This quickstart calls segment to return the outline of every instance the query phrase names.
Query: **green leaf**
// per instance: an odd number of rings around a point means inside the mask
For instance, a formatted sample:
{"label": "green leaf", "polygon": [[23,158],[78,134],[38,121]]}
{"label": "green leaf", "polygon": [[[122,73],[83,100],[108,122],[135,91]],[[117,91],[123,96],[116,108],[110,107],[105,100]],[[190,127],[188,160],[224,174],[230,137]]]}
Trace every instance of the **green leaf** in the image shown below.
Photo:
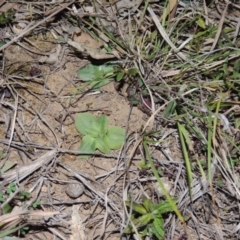
{"label": "green leaf", "polygon": [[[146,237],[148,234],[149,236],[148,231],[150,229],[146,228],[140,232],[140,236],[141,238]],[[145,239],[146,238],[144,238],[144,239]]]}
{"label": "green leaf", "polygon": [[141,159],[141,160],[138,167],[140,169],[150,169],[150,165],[148,163],[147,165],[145,159]]}
{"label": "green leaf", "polygon": [[12,208],[8,202],[7,205],[6,203],[2,209],[4,214],[10,213],[12,210]]}
{"label": "green leaf", "polygon": [[134,68],[130,68],[132,69],[128,69],[128,74],[131,75],[136,75],[138,73],[138,69]]}
{"label": "green leaf", "polygon": [[3,203],[4,201],[3,192],[0,192],[0,203]]}
{"label": "green leaf", "polygon": [[157,238],[158,239],[160,240],[164,238],[164,220],[161,218],[154,218],[154,219],[151,229],[152,234],[154,234]]}
{"label": "green leaf", "polygon": [[110,152],[109,142],[107,137],[105,136],[97,138],[96,139],[96,149],[97,149],[106,154],[109,154]]}
{"label": "green leaf", "polygon": [[92,122],[92,126],[90,128],[86,129],[86,133],[91,136],[95,138],[102,137],[106,135],[107,131],[107,127],[108,121],[107,116],[103,114],[104,115],[102,115],[98,118],[96,118],[96,120]]}
{"label": "green leaf", "polygon": [[102,65],[98,66],[99,71],[103,74],[106,75],[108,75],[114,72],[114,65]]}
{"label": "green leaf", "polygon": [[144,227],[145,226],[153,219],[153,215],[150,213],[143,215],[137,218],[132,221],[134,225],[138,228]]}
{"label": "green leaf", "polygon": [[8,194],[14,193],[16,191],[16,187],[15,183],[11,182],[13,183],[10,183],[6,191]]}
{"label": "green leaf", "polygon": [[137,106],[139,104],[139,100],[135,97],[134,96],[130,96],[129,98],[128,96],[128,101],[130,102],[132,106]]}
{"label": "green leaf", "polygon": [[6,43],[5,41],[0,41],[0,47],[4,46]]}
{"label": "green leaf", "polygon": [[98,128],[95,127],[97,126],[92,126],[91,128],[87,129],[87,135],[88,135],[94,138],[98,138],[101,134],[100,129]]}
{"label": "green leaf", "polygon": [[106,136],[107,136],[109,143],[110,150],[111,149],[117,149],[121,148],[121,147],[123,144],[124,143],[125,131],[121,128],[117,126],[110,126],[109,128]]}
{"label": "green leaf", "polygon": [[99,65],[88,64],[87,66],[81,69],[77,72],[77,76],[82,79],[80,80],[87,81],[93,81],[100,80],[110,74],[114,72],[114,66],[112,65]]}
{"label": "green leaf", "polygon": [[108,119],[106,115],[104,114],[103,114],[94,122],[93,123],[93,128],[104,136],[107,133],[108,129],[107,124],[108,126]]}
{"label": "green leaf", "polygon": [[228,76],[229,75],[228,64],[228,59],[226,59],[224,63],[222,68],[224,73],[224,77]]}
{"label": "green leaf", "polygon": [[173,211],[172,207],[168,201],[165,201],[157,205],[153,206],[153,209],[157,211],[158,214],[163,214],[168,212]]}
{"label": "green leaf", "polygon": [[100,74],[98,70],[97,66],[95,66],[91,64],[90,64],[85,67],[81,69],[77,72],[77,76],[81,78],[81,80],[86,81],[91,81],[96,79],[96,75],[97,76]]}
{"label": "green leaf", "polygon": [[124,72],[120,72],[117,74],[116,81],[121,81],[123,78],[125,74]]}
{"label": "green leaf", "polygon": [[37,201],[33,202],[32,206],[35,210],[37,208],[41,205],[41,201],[39,200],[35,200]]}
{"label": "green leaf", "polygon": [[187,148],[187,145],[191,152],[192,151],[194,150],[193,147],[193,146],[188,133],[186,129],[183,125],[178,122],[177,124],[179,132],[180,140],[180,141],[182,148],[183,156],[185,161],[187,173],[188,185],[190,193],[190,197],[192,197],[192,190],[191,192],[192,186],[193,175],[192,172],[192,164],[190,160]]}
{"label": "green leaf", "polygon": [[[138,229],[147,225],[153,218],[152,214],[146,214],[144,215],[143,215],[135,219],[132,219],[132,221],[136,228],[138,228]],[[123,232],[128,234],[134,232],[133,227],[132,229],[131,222],[126,228]]]}
{"label": "green leaf", "polygon": [[24,200],[25,199],[30,199],[31,198],[31,194],[29,192],[25,191],[24,191],[20,193],[20,199]]}
{"label": "green leaf", "polygon": [[[139,77],[137,80],[138,84],[140,88],[142,87],[144,83],[142,79]],[[147,93],[148,95],[148,92]]]}
{"label": "green leaf", "polygon": [[238,60],[240,59],[236,60],[235,65],[234,63],[233,71],[239,73],[240,69],[240,60]]}
{"label": "green leaf", "polygon": [[206,26],[204,21],[200,16],[197,21],[197,23],[202,29],[206,29]]}
{"label": "green leaf", "polygon": [[96,117],[89,113],[80,113],[78,114],[77,115],[75,120],[75,124],[77,129],[82,135],[86,135],[88,132],[88,131],[92,126],[93,122],[95,122],[97,120]]}
{"label": "green leaf", "polygon": [[128,206],[128,207],[133,209],[134,211],[143,215],[143,214],[147,214],[147,211],[145,207],[141,204],[140,204],[133,202],[129,201],[125,201],[126,206]]}
{"label": "green leaf", "polygon": [[20,231],[22,235],[26,235],[29,229],[29,228],[30,227],[26,226],[21,229],[20,230]]}
{"label": "green leaf", "polygon": [[156,31],[153,31],[150,35],[151,40],[152,39],[155,39],[158,33],[158,31],[154,30]]}
{"label": "green leaf", "polygon": [[111,79],[108,78],[100,81],[99,80],[93,81],[89,84],[92,86],[92,89],[98,89],[103,86],[107,85],[110,81]]}
{"label": "green leaf", "polygon": [[[79,150],[82,153],[94,153],[96,148],[96,142],[95,138],[94,138],[89,135],[87,135],[83,137],[82,140]],[[81,154],[81,157],[86,157],[86,155],[82,156]]]}
{"label": "green leaf", "polygon": [[146,198],[143,200],[143,204],[145,208],[146,208],[148,212],[151,212],[152,210],[152,206],[154,206],[154,205],[151,199]]}
{"label": "green leaf", "polygon": [[233,79],[239,79],[240,77],[240,73],[237,73],[235,71],[231,77]]}
{"label": "green leaf", "polygon": [[239,74],[240,70],[240,60],[237,60],[234,65],[233,69],[233,73],[232,78],[234,79],[238,79],[240,76],[240,72]]}
{"label": "green leaf", "polygon": [[176,108],[176,105],[177,107],[176,101],[172,101],[170,102],[169,102],[165,110],[164,111],[164,118],[169,118],[174,112]]}

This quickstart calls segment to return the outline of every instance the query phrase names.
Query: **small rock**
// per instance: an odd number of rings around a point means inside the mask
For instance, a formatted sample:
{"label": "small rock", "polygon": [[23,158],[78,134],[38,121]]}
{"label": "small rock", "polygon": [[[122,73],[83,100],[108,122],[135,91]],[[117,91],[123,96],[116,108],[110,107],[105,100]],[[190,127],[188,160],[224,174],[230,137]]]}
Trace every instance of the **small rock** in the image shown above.
{"label": "small rock", "polygon": [[69,184],[66,186],[66,190],[65,191],[68,196],[72,198],[76,198],[80,197],[83,193],[85,189],[84,185],[81,183],[77,181],[76,181],[74,182],[73,182]]}

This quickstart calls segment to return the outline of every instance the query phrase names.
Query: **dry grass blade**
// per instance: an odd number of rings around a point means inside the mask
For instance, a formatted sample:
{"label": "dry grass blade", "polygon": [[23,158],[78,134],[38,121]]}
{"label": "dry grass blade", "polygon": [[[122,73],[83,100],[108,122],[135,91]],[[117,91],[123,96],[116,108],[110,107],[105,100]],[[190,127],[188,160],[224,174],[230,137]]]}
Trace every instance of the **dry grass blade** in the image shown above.
{"label": "dry grass blade", "polygon": [[209,51],[213,51],[216,46],[217,43],[219,39],[220,35],[221,34],[223,25],[227,11],[229,4],[230,3],[227,3],[224,10],[222,15],[221,18],[220,22],[218,26],[218,30],[216,35],[215,38],[213,45],[211,46],[211,50]]}
{"label": "dry grass blade", "polygon": [[13,170],[8,172],[1,175],[1,177],[3,180],[3,182],[7,184],[8,183],[16,181],[17,179],[20,181],[28,176],[34,172],[38,169],[47,164],[56,156],[57,150],[52,150],[47,152],[37,159],[36,158],[35,162],[26,166],[21,167],[17,170]]}
{"label": "dry grass blade", "polygon": [[28,220],[31,224],[31,221],[41,219],[44,217],[50,217],[61,213],[57,211],[53,212],[49,212],[45,211],[44,212],[40,211],[35,211],[23,210],[19,210],[19,211],[8,214],[6,214],[2,216],[0,216],[0,221],[2,225],[9,223],[13,221],[19,220],[23,218],[24,217],[28,217]]}
{"label": "dry grass blade", "polygon": [[151,15],[153,20],[157,27],[161,35],[164,39],[167,42],[174,52],[175,53],[183,60],[186,60],[186,56],[183,53],[179,52],[178,48],[173,44],[168,35],[164,29],[159,21],[159,20],[153,11],[151,7],[147,7],[148,11]]}

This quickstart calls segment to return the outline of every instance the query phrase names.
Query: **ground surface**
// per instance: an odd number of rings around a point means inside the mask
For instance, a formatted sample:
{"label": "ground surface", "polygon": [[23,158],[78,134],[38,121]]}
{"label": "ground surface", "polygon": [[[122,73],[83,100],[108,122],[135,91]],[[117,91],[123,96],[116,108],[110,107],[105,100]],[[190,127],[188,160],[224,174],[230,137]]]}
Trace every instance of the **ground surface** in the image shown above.
{"label": "ground surface", "polygon": [[[122,0],[116,15],[120,20],[111,15],[113,9],[107,1],[102,1],[102,6],[106,6],[107,13],[101,8],[96,7],[100,15],[105,14],[115,24],[108,25],[103,21],[104,26],[124,43],[130,44],[125,48],[120,44],[111,45],[105,31],[98,31],[87,24],[89,19],[80,16],[81,22],[76,21],[73,3],[81,10],[82,4],[86,7],[83,12],[88,11],[87,17],[95,16],[91,1],[62,2],[57,4],[29,2],[15,3],[0,2],[2,13],[14,8],[16,18],[14,22],[3,27],[2,40],[18,38],[5,48],[1,55],[2,73],[0,92],[1,103],[0,116],[0,130],[1,170],[6,163],[12,164],[8,172],[3,173],[0,188],[5,198],[1,207],[9,201],[14,208],[8,218],[3,213],[0,221],[10,221],[23,229],[25,223],[32,226],[27,233],[16,232],[20,239],[69,239],[73,240],[108,239],[120,239],[129,220],[130,213],[126,209],[125,201],[131,197],[140,204],[144,198],[150,199],[157,204],[166,199],[149,166],[141,167],[142,159],[146,159],[146,150],[141,144],[143,128],[152,124],[147,121],[153,118],[152,132],[145,134],[150,141],[148,145],[151,157],[165,187],[171,196],[178,199],[177,205],[185,219],[186,225],[182,224],[173,211],[164,217],[164,226],[166,239],[180,240],[187,239],[238,239],[239,225],[238,207],[239,195],[239,149],[235,145],[239,146],[239,105],[238,78],[231,79],[230,74],[240,70],[237,63],[231,61],[226,68],[225,59],[239,60],[240,53],[236,51],[240,38],[229,49],[234,48],[234,52],[221,53],[229,39],[224,35],[215,49],[223,55],[209,59],[205,56],[213,52],[210,48],[215,39],[215,35],[196,41],[198,33],[207,34],[199,28],[203,6],[191,5],[182,2],[168,13],[174,24],[183,21],[176,20],[179,12],[187,13],[181,19],[187,22],[176,38],[174,29],[169,32],[181,43],[175,42],[179,47],[184,41],[183,53],[190,59],[185,59],[177,52],[171,55],[172,47],[168,49],[167,40],[158,35],[150,13],[142,19],[138,9],[143,13],[144,5],[142,1],[126,1]],[[101,64],[110,60],[118,61],[129,68],[138,66],[152,93],[156,108],[151,110],[152,104],[140,104],[132,108],[124,87],[118,88],[114,81],[96,90],[85,88],[85,84],[77,74],[78,70],[86,66],[89,62]],[[109,124],[121,127],[127,131],[127,140],[124,148],[105,155],[99,152],[89,159],[81,158],[78,151],[82,137],[75,128],[75,116],[82,112],[89,112],[97,116],[104,114],[108,115]],[[188,172],[179,135],[178,123],[186,127],[191,140],[186,144],[191,161],[193,174],[192,191],[192,202],[189,197]],[[219,22],[226,3],[222,2],[214,7],[206,9],[213,14],[204,22],[210,21],[215,27],[213,32],[217,33]],[[223,123],[216,117],[216,138],[204,141],[208,136],[208,113],[212,116],[223,115]],[[239,19],[239,8],[234,7],[228,11],[226,25],[233,28],[229,19],[235,24]],[[219,76],[217,72],[205,73],[205,69],[213,69],[212,65],[221,67],[219,71],[229,71],[228,77]],[[208,177],[210,167],[213,177],[210,186],[196,161],[197,156],[202,163],[202,168]],[[133,88],[142,99],[146,96],[139,89],[136,80],[129,77]],[[154,11],[160,15],[163,7],[158,1],[150,1]],[[16,195],[24,190],[31,193],[31,198],[23,201]],[[18,188],[9,195],[5,194],[7,187],[14,182]],[[212,162],[208,167],[206,146],[210,143]],[[177,99],[176,104],[184,111],[171,110],[170,104],[173,99]],[[21,31],[28,29],[27,24],[32,21],[35,27],[24,35]],[[186,20],[195,14],[200,20],[193,19],[194,27]],[[92,35],[93,28],[102,39],[97,41]],[[234,170],[227,164],[234,159],[236,164]],[[137,239],[137,235],[129,234],[125,239]],[[103,51],[110,47],[117,47],[111,53]],[[81,44],[73,47],[69,39]],[[233,141],[224,141],[225,133]],[[132,33],[131,23],[138,31]],[[34,209],[33,205],[39,199],[39,205]],[[63,13],[53,15],[60,8]],[[193,33],[195,38],[188,44]],[[226,122],[231,126],[225,130]],[[151,100],[147,94],[146,102]],[[154,36],[158,36],[160,40],[155,40]],[[191,129],[197,130],[191,135]],[[48,21],[40,21],[49,17]],[[100,26],[94,22],[94,27]],[[150,54],[156,54],[152,59]],[[199,57],[202,53],[203,60]]]}
{"label": "ground surface", "polygon": [[[27,69],[24,71],[19,67],[19,73],[23,76],[21,80],[16,80],[17,84],[24,87],[18,91],[18,96],[13,93],[22,109],[17,114],[17,120],[25,126],[22,130],[20,126],[15,126],[14,137],[14,141],[20,140],[26,144],[38,146],[32,153],[29,149],[30,156],[34,156],[32,160],[22,152],[18,150],[14,151],[10,151],[9,159],[15,162],[18,166],[31,164],[35,157],[40,155],[44,152],[41,148],[49,149],[58,147],[67,150],[72,150],[77,151],[80,145],[81,138],[76,129],[74,121],[76,114],[85,111],[91,112],[96,116],[103,114],[107,114],[109,120],[109,124],[126,128],[127,122],[130,133],[137,134],[140,130],[145,121],[146,116],[142,111],[134,107],[128,123],[128,117],[130,109],[129,102],[116,91],[113,83],[108,84],[95,93],[82,94],[77,91],[82,85],[77,77],[77,72],[82,66],[86,65],[86,60],[79,58],[69,56],[63,53],[62,59],[51,65],[47,64],[40,64],[34,59],[39,59],[37,55],[31,54],[20,47],[14,46],[5,51],[6,65],[6,69],[10,66],[23,66]],[[84,236],[91,240],[98,232],[97,223],[101,228],[101,223],[105,214],[102,210],[101,205],[97,206],[99,201],[103,202],[103,199],[98,200],[93,197],[91,193],[85,194],[74,200],[67,195],[66,191],[74,180],[73,175],[56,165],[50,172],[39,172],[45,180],[40,193],[42,205],[49,209],[56,211],[60,210],[63,214],[70,215],[65,219],[69,221],[74,218],[74,213],[80,219],[84,220],[85,231]],[[100,184],[102,193],[105,193],[109,187],[108,194],[114,198],[117,205],[121,206],[122,187],[111,189],[115,185],[115,181],[118,162],[118,152],[112,152],[113,157],[104,158],[96,157],[90,160],[82,159],[78,156],[66,153],[57,160],[70,168],[74,171],[83,173],[89,176],[89,178],[98,181],[95,187],[98,192]],[[54,51],[55,45],[47,42],[40,35],[33,41],[38,47],[41,52]],[[40,72],[39,76],[32,78],[29,74],[30,69],[34,67]],[[86,204],[80,204],[77,208],[73,210],[74,202],[86,201]],[[1,138],[5,139],[6,129],[3,125],[1,134]],[[47,237],[43,237],[43,233],[35,234],[42,239],[47,239]],[[9,100],[9,103],[14,103],[12,95]],[[32,185],[30,182],[26,187],[30,189]],[[113,229],[114,223],[107,227]],[[119,233],[117,233],[115,238],[119,240]],[[70,228],[67,224],[68,229],[68,233],[72,232]],[[2,149],[6,151],[6,146],[2,145]],[[30,44],[26,44],[27,48],[31,48]],[[20,57],[16,59],[16,51]],[[63,212],[62,205],[66,204]],[[75,236],[71,239],[80,239]],[[108,239],[114,239],[113,235]],[[28,79],[23,78],[27,75]],[[12,111],[10,115],[15,114]]]}

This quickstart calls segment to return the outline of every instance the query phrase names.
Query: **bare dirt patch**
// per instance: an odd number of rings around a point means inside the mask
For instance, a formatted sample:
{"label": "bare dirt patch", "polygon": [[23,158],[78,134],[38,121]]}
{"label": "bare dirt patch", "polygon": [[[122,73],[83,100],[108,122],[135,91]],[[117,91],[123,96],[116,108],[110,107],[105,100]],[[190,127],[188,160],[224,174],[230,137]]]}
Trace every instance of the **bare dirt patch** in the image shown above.
{"label": "bare dirt patch", "polygon": [[[124,97],[119,95],[112,83],[101,88],[100,92],[87,92],[86,94],[78,93],[77,89],[83,85],[76,77],[77,70],[87,62],[64,54],[62,60],[52,65],[36,62],[38,56],[17,46],[6,49],[5,56],[8,70],[15,68],[14,75],[9,74],[9,78],[14,84],[9,87],[12,93],[11,98],[4,100],[11,104],[17,103],[17,108],[7,113],[12,119],[16,112],[16,119],[12,139],[16,144],[15,158],[11,150],[8,159],[14,160],[18,166],[30,164],[47,149],[60,148],[63,153],[52,162],[52,168],[48,168],[44,171],[37,172],[32,176],[32,180],[25,186],[26,190],[31,188],[38,177],[42,178],[43,182],[37,194],[33,190],[32,195],[38,198],[46,211],[59,211],[64,216],[63,226],[65,230],[60,227],[57,231],[59,235],[63,234],[67,240],[72,234],[72,239],[92,239],[103,234],[106,226],[106,233],[111,233],[110,239],[119,239],[119,225],[123,210],[122,201],[123,182],[121,175],[124,169],[118,158],[118,151],[112,152],[111,156],[105,157],[95,157],[88,160],[76,155],[81,142],[81,138],[75,127],[74,120],[76,114],[85,111],[91,112],[95,115],[107,114],[110,125],[116,125],[124,128],[128,125],[129,132],[137,134],[144,124],[146,116],[143,112],[134,107],[128,122],[130,106]],[[66,192],[74,181],[80,181],[73,173],[79,174],[86,180],[84,194],[73,199]],[[82,219],[82,225],[77,227],[82,227],[81,237],[75,237],[75,230],[71,230],[71,222],[76,218]],[[114,212],[106,213],[104,195],[120,209],[116,217]],[[40,51],[47,52],[55,46],[51,43],[49,44],[45,42]],[[32,67],[38,70],[39,75],[32,77],[30,73]],[[107,220],[103,226],[105,214],[111,214],[112,220]],[[41,234],[37,233],[36,236],[46,240],[45,232]],[[3,153],[7,151],[6,145],[1,144]],[[18,149],[17,142],[21,142],[22,151]],[[16,50],[22,58],[16,59]],[[3,135],[7,132],[7,128],[2,131]],[[29,149],[27,155],[23,148]],[[93,188],[88,189],[88,182]],[[69,169],[64,169],[61,163]],[[78,206],[76,211],[74,205]],[[60,234],[59,230],[65,232]]]}

